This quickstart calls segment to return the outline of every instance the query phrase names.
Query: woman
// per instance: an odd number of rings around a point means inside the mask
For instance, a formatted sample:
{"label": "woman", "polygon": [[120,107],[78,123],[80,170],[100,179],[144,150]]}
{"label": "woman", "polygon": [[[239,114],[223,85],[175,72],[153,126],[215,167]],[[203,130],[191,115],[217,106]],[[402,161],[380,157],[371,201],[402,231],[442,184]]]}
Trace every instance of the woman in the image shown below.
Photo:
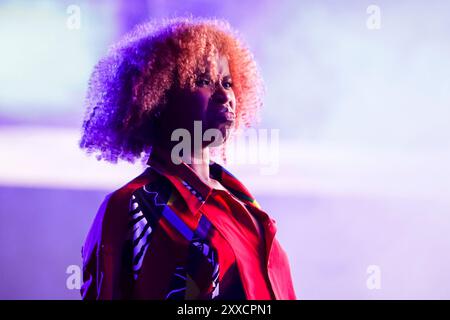
{"label": "woman", "polygon": [[80,146],[99,158],[112,162],[122,159],[132,162],[138,159],[146,159],[148,167],[141,175],[106,197],[99,210],[82,249],[84,282],[80,292],[85,299],[296,299],[287,256],[274,236],[276,231],[275,221],[262,210],[247,189],[232,175],[221,166],[210,160],[211,146],[220,146],[223,157],[225,142],[233,129],[250,125],[261,104],[262,82],[252,55],[229,25],[222,21],[185,18],[168,20],[161,23],[149,23],[138,26],[110,50],[109,54],[98,63],[91,77],[87,99],[88,106]]}

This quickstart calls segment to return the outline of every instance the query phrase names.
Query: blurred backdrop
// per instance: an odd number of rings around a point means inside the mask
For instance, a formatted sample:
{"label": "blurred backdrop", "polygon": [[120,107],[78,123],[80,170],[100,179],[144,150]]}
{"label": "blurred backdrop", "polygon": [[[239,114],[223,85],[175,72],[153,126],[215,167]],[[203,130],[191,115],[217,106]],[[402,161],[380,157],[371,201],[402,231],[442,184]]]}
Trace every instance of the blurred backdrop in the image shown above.
{"label": "blurred backdrop", "polygon": [[105,164],[85,155],[77,146],[83,114],[83,102],[90,73],[94,65],[112,43],[137,23],[150,19],[186,15],[225,18],[241,32],[253,51],[264,77],[267,91],[259,128],[278,131],[279,139],[275,149],[268,150],[276,164],[269,174],[261,171],[261,164],[242,165],[230,162],[229,169],[249,187],[263,207],[277,222],[279,239],[289,255],[298,299],[413,299],[450,298],[450,24],[450,1],[342,1],[250,0],[208,1],[204,0],[92,1],[16,1],[0,1],[0,299],[80,299],[75,277],[81,262],[81,246],[100,203],[106,194],[118,188],[143,170],[140,164]]}

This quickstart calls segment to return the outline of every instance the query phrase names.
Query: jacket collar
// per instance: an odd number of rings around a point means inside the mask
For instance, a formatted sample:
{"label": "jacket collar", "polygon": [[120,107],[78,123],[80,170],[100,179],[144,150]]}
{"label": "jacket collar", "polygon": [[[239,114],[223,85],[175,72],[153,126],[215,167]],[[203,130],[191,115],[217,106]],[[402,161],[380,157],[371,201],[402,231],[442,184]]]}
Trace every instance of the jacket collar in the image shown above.
{"label": "jacket collar", "polygon": [[[192,169],[189,165],[184,162],[177,164],[173,163],[171,158],[167,151],[160,149],[153,149],[147,162],[147,164],[155,171],[169,179],[170,181],[185,200],[191,212],[195,215],[206,200],[213,190],[210,186],[203,182],[197,174]],[[209,166],[210,172],[210,177],[218,181],[232,194],[244,203],[260,209],[259,205],[255,199],[244,185],[233,175],[219,164],[210,160]]]}

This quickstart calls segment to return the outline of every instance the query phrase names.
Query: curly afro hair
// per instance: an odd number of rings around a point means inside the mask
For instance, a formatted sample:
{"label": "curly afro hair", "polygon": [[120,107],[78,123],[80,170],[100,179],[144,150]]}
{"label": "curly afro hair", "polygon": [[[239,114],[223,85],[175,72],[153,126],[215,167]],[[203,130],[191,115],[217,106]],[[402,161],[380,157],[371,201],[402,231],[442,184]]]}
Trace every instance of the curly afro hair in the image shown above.
{"label": "curly afro hair", "polygon": [[[101,59],[95,67],[89,81],[86,102],[86,113],[82,128],[82,136],[79,144],[88,154],[95,153],[98,159],[115,163],[119,159],[132,162],[149,155],[154,137],[151,130],[156,127],[154,114],[164,107],[171,89],[193,87],[197,73],[206,71],[206,63],[214,64],[213,56],[218,53],[224,55],[228,60],[233,83],[233,88],[236,98],[236,120],[233,128],[250,127],[262,105],[262,96],[264,92],[262,79],[253,56],[238,34],[230,26],[226,21],[214,19],[195,19],[191,17],[148,22],[137,26],[117,43],[110,47],[107,55]],[[211,68],[214,75],[214,65]]]}

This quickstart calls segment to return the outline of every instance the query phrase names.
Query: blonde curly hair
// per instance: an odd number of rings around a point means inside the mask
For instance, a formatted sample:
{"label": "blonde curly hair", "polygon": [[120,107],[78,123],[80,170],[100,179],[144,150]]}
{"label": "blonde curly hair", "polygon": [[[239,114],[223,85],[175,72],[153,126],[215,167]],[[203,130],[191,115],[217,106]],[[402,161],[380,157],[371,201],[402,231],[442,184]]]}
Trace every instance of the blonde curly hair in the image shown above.
{"label": "blonde curly hair", "polygon": [[155,137],[155,113],[161,110],[167,101],[167,96],[173,88],[192,88],[195,84],[196,75],[205,71],[208,63],[211,67],[211,74],[215,74],[214,56],[219,53],[227,57],[233,82],[233,88],[236,98],[236,120],[233,128],[249,127],[255,119],[262,104],[262,96],[264,91],[262,79],[253,56],[238,34],[230,26],[226,21],[214,19],[203,19],[188,17],[149,22],[137,26],[117,43],[110,47],[107,55],[101,59],[95,67],[89,81],[86,102],[86,113],[82,128],[82,136],[79,144],[88,154],[95,153],[97,158],[115,163],[119,159],[131,162],[148,155]]}

